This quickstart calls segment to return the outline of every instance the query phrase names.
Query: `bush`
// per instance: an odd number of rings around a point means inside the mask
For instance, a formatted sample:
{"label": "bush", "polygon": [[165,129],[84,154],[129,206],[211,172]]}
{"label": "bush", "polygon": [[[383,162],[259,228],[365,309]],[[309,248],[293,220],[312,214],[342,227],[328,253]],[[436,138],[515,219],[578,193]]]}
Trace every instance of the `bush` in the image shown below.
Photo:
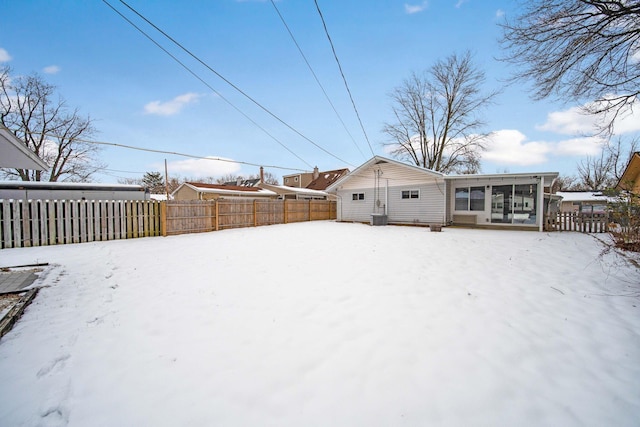
{"label": "bush", "polygon": [[620,248],[631,251],[640,252],[640,196],[627,192],[621,192],[614,196],[615,201],[609,203],[610,210],[613,224],[610,230],[614,240],[615,245]]}

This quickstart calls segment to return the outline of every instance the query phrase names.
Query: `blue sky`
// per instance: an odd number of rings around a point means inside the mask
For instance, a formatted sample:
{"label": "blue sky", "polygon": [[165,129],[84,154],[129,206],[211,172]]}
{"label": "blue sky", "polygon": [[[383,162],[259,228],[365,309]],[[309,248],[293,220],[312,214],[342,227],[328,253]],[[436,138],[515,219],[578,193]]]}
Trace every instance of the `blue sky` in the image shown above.
{"label": "blue sky", "polygon": [[[107,0],[205,81],[205,85],[151,42],[102,1],[21,1],[4,1],[0,18],[0,63],[11,66],[15,75],[36,72],[55,85],[68,104],[91,116],[99,132],[93,137],[96,141],[240,161],[255,165],[204,160],[105,146],[100,155],[109,171],[94,178],[99,182],[115,182],[120,178],[139,178],[147,171],[163,171],[166,158],[170,175],[194,178],[227,174],[255,175],[260,164],[277,176],[318,166],[322,170],[357,167],[372,155],[346,91],[313,0],[281,0],[275,3],[346,125],[347,133],[316,83],[270,1],[230,0],[177,2],[132,0],[128,3],[208,65],[313,142],[322,150],[280,123],[142,21],[117,0]],[[486,91],[502,87],[513,69],[496,59],[500,54],[498,21],[518,12],[511,0],[346,1],[318,1],[374,154],[388,156],[382,144],[388,140],[381,130],[385,122],[392,120],[388,94],[414,71],[420,71],[454,53],[471,50],[476,64],[487,73]],[[483,173],[557,171],[564,175],[574,174],[576,165],[586,154],[599,154],[600,147],[595,140],[578,136],[589,129],[589,120],[577,114],[577,105],[532,101],[525,85],[510,85],[484,113],[487,131],[495,132],[481,163]],[[638,132],[640,124],[636,114],[617,126],[619,134]]]}

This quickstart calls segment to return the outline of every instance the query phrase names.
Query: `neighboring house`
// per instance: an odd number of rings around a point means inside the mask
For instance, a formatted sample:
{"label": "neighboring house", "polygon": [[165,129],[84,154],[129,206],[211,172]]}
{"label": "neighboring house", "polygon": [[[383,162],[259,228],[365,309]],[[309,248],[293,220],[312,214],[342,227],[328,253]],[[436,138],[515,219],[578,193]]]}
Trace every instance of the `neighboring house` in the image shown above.
{"label": "neighboring house", "polygon": [[176,189],[171,194],[173,200],[212,200],[230,198],[263,199],[276,199],[279,195],[272,191],[257,187],[251,187],[231,185],[211,184],[191,182],[185,182]]}
{"label": "neighboring house", "polygon": [[349,169],[339,169],[330,171],[320,172],[317,167],[314,167],[314,171],[283,176],[283,182],[284,186],[300,188],[305,188],[315,190],[326,190],[329,186],[349,172]]}
{"label": "neighboring house", "polygon": [[543,227],[543,214],[551,209],[553,197],[545,192],[559,175],[555,172],[449,176],[423,168],[376,156],[330,186],[326,191],[335,193],[338,199],[337,216],[339,221],[369,222],[379,215],[386,215],[387,222],[393,224],[445,224],[539,229]]}
{"label": "neighboring house", "polygon": [[331,195],[323,191],[292,187],[275,185],[262,183],[258,187],[271,191],[272,191],[278,195],[278,199],[289,200],[325,200],[329,199]]}
{"label": "neighboring house", "polygon": [[632,156],[625,170],[616,187],[616,189],[621,190],[625,190],[640,196],[640,152],[635,152]]}
{"label": "neighboring house", "polygon": [[569,212],[591,214],[604,214],[607,210],[607,203],[611,200],[599,191],[565,191],[563,192],[557,192],[556,195],[562,197],[560,209],[561,212]]}
{"label": "neighboring house", "polygon": [[283,185],[291,187],[304,188],[313,181],[315,175],[311,172],[300,173],[287,175],[283,175]]}
{"label": "neighboring house", "polygon": [[43,171],[48,169],[48,165],[34,153],[8,129],[0,124],[0,168],[28,169],[29,170],[39,170]]}
{"label": "neighboring house", "polygon": [[349,169],[341,169],[329,171],[322,172],[318,172],[317,167],[314,170],[314,178],[305,188],[313,190],[319,190],[324,191],[332,184],[344,176],[349,173]]}
{"label": "neighboring house", "polygon": [[49,182],[41,181],[5,181],[0,183],[0,199],[29,200],[149,200],[150,196],[148,191],[145,187],[138,185],[83,183]]}

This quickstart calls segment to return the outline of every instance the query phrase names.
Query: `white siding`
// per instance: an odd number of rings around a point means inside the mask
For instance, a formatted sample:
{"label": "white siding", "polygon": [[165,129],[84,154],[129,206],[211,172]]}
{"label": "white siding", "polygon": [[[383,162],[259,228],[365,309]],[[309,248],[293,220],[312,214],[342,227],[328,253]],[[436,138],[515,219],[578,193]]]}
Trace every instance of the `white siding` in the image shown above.
{"label": "white siding", "polygon": [[[427,183],[419,185],[414,184],[405,186],[390,187],[388,194],[388,219],[389,223],[420,224],[434,223],[441,224],[444,222],[444,181]],[[419,190],[419,199],[402,199],[401,195],[403,190]]]}
{"label": "white siding", "polygon": [[[342,221],[370,222],[372,213],[376,212],[375,207],[374,189],[372,188],[364,189],[343,190],[338,192],[338,207],[337,220]],[[365,193],[365,200],[360,200],[356,201],[352,200],[352,193]]]}
{"label": "white siding", "polygon": [[[404,224],[425,224],[433,223],[442,224],[445,220],[445,182],[442,175],[424,169],[381,159],[353,172],[334,190],[338,197],[337,210],[337,220],[342,221],[370,222],[372,213],[380,214],[387,213],[389,223]],[[402,191],[419,190],[419,199],[402,199]],[[365,200],[353,200],[353,194],[365,194]]]}

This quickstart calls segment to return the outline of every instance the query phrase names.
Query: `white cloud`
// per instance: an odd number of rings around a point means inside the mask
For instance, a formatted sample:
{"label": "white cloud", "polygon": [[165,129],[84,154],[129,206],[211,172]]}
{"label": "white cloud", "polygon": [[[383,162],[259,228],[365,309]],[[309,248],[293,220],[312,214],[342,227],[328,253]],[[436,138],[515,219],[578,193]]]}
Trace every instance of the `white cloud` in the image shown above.
{"label": "white cloud", "polygon": [[455,6],[457,8],[461,8],[463,4],[467,2],[467,0],[458,0]]}
{"label": "white cloud", "polygon": [[581,138],[574,138],[561,141],[556,144],[555,150],[555,154],[569,156],[591,156],[599,154],[602,149],[604,140],[596,137],[583,137]]}
{"label": "white cloud", "polygon": [[546,122],[542,125],[536,126],[537,130],[547,131],[567,135],[574,135],[585,134],[594,132],[597,119],[594,117],[583,113],[581,107],[572,107],[567,110],[548,113]]}
{"label": "white cloud", "polygon": [[[597,125],[607,120],[607,116],[597,116],[584,113],[584,106],[576,106],[565,110],[548,113],[546,122],[542,125],[536,126],[536,129],[546,131],[567,135],[583,135],[593,133],[597,130]],[[616,119],[614,126],[614,133],[619,135],[626,133],[635,132],[640,130],[640,103],[637,99],[632,105],[631,109],[621,112]]]}
{"label": "white cloud", "polygon": [[12,58],[6,50],[2,48],[0,48],[0,62],[9,62]]}
{"label": "white cloud", "polygon": [[503,10],[499,9],[496,12],[496,18],[502,18],[505,14],[505,12]]}
{"label": "white cloud", "polygon": [[[237,173],[241,168],[240,164],[234,162],[229,159],[223,159],[219,157],[210,157],[201,159],[190,159],[168,162],[168,166],[169,174],[176,174],[188,177],[199,178],[218,176]],[[155,168],[164,168],[164,165],[159,165]]]}
{"label": "white cloud", "polygon": [[198,100],[202,96],[195,93],[185,93],[187,94],[180,95],[169,101],[165,102],[157,101],[153,101],[145,105],[144,109],[146,114],[151,114],[165,116],[175,115],[181,111],[185,106]]}
{"label": "white cloud", "polygon": [[420,4],[416,5],[411,5],[406,3],[404,4],[405,12],[408,14],[413,14],[421,12],[427,9],[428,5],[428,1],[424,1]]}
{"label": "white cloud", "polygon": [[43,69],[44,73],[49,74],[57,74],[61,69],[59,66],[55,65],[50,65],[52,66],[48,66]]}
{"label": "white cloud", "polygon": [[553,150],[553,144],[547,142],[535,141],[527,142],[524,134],[517,130],[500,130],[495,132],[490,136],[486,145],[488,149],[482,154],[482,159],[502,164],[526,166],[543,163],[547,161],[547,155]]}

